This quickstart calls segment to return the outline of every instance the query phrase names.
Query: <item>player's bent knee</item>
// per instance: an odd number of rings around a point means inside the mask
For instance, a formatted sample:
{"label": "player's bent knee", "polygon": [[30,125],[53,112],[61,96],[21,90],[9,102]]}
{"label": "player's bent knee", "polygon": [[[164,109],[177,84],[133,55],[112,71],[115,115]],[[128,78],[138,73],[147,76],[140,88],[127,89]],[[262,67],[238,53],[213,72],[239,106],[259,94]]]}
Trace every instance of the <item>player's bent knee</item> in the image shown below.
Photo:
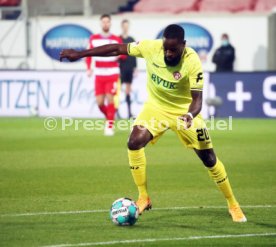
{"label": "player's bent knee", "polygon": [[213,167],[216,163],[216,156],[213,154],[209,154],[211,155],[207,155],[204,159],[205,160],[202,160],[205,166],[209,168]]}
{"label": "player's bent knee", "polygon": [[127,147],[128,145],[128,149],[133,150],[138,150],[144,147],[145,145],[144,140],[143,142],[142,138],[131,138],[128,140]]}
{"label": "player's bent knee", "polygon": [[194,149],[196,153],[206,167],[210,168],[214,166],[216,164],[217,160],[216,155],[213,149],[206,149],[202,150]]}
{"label": "player's bent knee", "polygon": [[149,141],[153,138],[152,134],[145,128],[142,126],[134,126],[129,138],[127,145],[130,150],[138,150],[146,146]]}

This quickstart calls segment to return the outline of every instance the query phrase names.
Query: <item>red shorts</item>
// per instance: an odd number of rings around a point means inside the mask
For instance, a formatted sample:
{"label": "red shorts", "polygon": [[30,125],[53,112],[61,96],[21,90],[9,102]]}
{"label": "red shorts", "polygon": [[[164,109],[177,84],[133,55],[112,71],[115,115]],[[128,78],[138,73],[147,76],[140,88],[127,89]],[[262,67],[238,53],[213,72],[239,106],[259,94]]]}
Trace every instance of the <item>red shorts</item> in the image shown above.
{"label": "red shorts", "polygon": [[95,79],[95,93],[96,97],[98,95],[110,94],[114,95],[118,92],[117,91],[119,80],[119,75],[113,75],[109,76],[96,76]]}

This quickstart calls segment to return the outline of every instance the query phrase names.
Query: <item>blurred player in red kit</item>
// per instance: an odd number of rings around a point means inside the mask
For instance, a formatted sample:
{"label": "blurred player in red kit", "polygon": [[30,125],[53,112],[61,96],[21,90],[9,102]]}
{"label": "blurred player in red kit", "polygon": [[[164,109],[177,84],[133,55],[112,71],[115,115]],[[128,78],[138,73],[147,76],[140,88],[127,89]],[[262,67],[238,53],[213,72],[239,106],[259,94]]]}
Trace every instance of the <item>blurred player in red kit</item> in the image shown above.
{"label": "blurred player in red kit", "polygon": [[[110,57],[93,57],[94,67],[93,71],[91,68],[92,60],[91,56],[86,58],[87,72],[89,78],[93,73],[95,77],[95,90],[96,100],[99,108],[104,115],[107,121],[106,122],[104,133],[106,136],[110,136],[114,135],[114,120],[116,111],[118,107],[119,100],[118,95],[120,87],[120,78],[119,59],[126,59],[126,56],[114,56]],[[102,32],[99,34],[94,34],[90,36],[89,43],[89,49],[104,45],[111,44],[118,44],[122,43],[121,38],[110,33],[111,21],[111,16],[106,14],[105,14],[100,17],[101,22],[101,26]]]}

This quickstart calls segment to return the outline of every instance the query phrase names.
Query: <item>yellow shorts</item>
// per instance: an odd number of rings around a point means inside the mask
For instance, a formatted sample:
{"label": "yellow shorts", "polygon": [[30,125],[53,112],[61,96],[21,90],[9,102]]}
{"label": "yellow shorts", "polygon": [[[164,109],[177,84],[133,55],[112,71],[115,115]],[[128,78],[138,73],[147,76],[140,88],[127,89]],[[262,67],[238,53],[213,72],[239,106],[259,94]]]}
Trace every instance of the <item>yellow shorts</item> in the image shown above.
{"label": "yellow shorts", "polygon": [[176,114],[169,113],[156,108],[152,105],[146,103],[140,113],[135,120],[133,125],[143,126],[145,128],[153,135],[153,140],[150,142],[155,143],[158,139],[166,130],[170,129],[174,131],[178,136],[181,141],[186,147],[190,148],[194,148],[199,150],[208,149],[212,148],[212,142],[204,121],[200,114],[196,116],[193,120],[193,125],[189,129],[185,129],[184,121],[179,119],[180,115]]}

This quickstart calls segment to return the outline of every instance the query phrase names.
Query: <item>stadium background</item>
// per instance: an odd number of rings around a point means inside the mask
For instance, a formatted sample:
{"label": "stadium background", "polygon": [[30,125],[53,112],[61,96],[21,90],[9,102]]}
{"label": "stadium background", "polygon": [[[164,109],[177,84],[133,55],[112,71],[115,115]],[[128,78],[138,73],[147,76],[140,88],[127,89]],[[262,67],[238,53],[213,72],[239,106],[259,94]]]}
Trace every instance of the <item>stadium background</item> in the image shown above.
{"label": "stadium background", "polygon": [[[275,234],[276,223],[275,200],[276,187],[275,183],[276,93],[276,2],[272,0],[221,1],[217,0],[166,0],[162,1],[152,0],[55,1],[47,0],[0,0],[1,19],[0,24],[0,135],[1,142],[0,154],[1,224],[0,246],[36,246],[69,243],[101,243],[105,241],[116,241],[138,239],[153,239],[168,238],[172,246],[184,246],[175,239],[195,236],[251,234],[256,236],[245,240],[236,238],[232,240],[224,239],[224,245],[276,246],[275,236],[258,237],[258,234]],[[207,119],[214,115],[218,118],[234,117],[232,132],[212,131],[216,148],[231,173],[234,187],[242,201],[249,219],[247,226],[234,226],[224,218],[223,202],[206,177],[204,169],[199,170],[196,158],[188,152],[182,157],[183,148],[175,140],[174,136],[169,134],[154,147],[149,147],[150,163],[149,170],[152,192],[156,207],[160,208],[138,221],[137,233],[113,228],[104,214],[113,200],[124,195],[135,197],[135,190],[127,166],[125,147],[128,131],[120,131],[111,139],[104,139],[101,132],[69,129],[63,132],[60,128],[53,131],[44,130],[43,121],[47,117],[101,118],[95,103],[93,83],[86,77],[84,60],[74,63],[60,63],[57,59],[58,50],[70,47],[81,49],[85,48],[90,34],[100,32],[99,16],[104,13],[112,14],[112,33],[120,34],[120,24],[123,19],[130,19],[130,33],[136,40],[157,38],[165,26],[171,23],[183,24],[187,34],[187,43],[197,50],[202,60],[205,80],[203,115]],[[232,44],[236,49],[235,73],[215,73],[211,59],[215,49],[220,45],[221,33],[228,33]],[[146,98],[145,85],[145,64],[141,58],[138,63],[139,72],[133,83],[133,113],[137,114]],[[206,103],[206,99],[220,97],[224,103],[216,109]],[[121,117],[126,117],[126,107],[122,90],[120,112]],[[221,244],[218,240],[206,241],[197,242],[204,246]],[[65,213],[63,218],[54,218],[52,212]],[[179,211],[165,210],[167,208],[179,207]],[[161,178],[166,174],[166,188]],[[192,208],[202,206],[202,213]],[[160,241],[156,246],[169,245]],[[62,123],[57,119],[59,128]],[[161,196],[158,190],[165,192]]]}

